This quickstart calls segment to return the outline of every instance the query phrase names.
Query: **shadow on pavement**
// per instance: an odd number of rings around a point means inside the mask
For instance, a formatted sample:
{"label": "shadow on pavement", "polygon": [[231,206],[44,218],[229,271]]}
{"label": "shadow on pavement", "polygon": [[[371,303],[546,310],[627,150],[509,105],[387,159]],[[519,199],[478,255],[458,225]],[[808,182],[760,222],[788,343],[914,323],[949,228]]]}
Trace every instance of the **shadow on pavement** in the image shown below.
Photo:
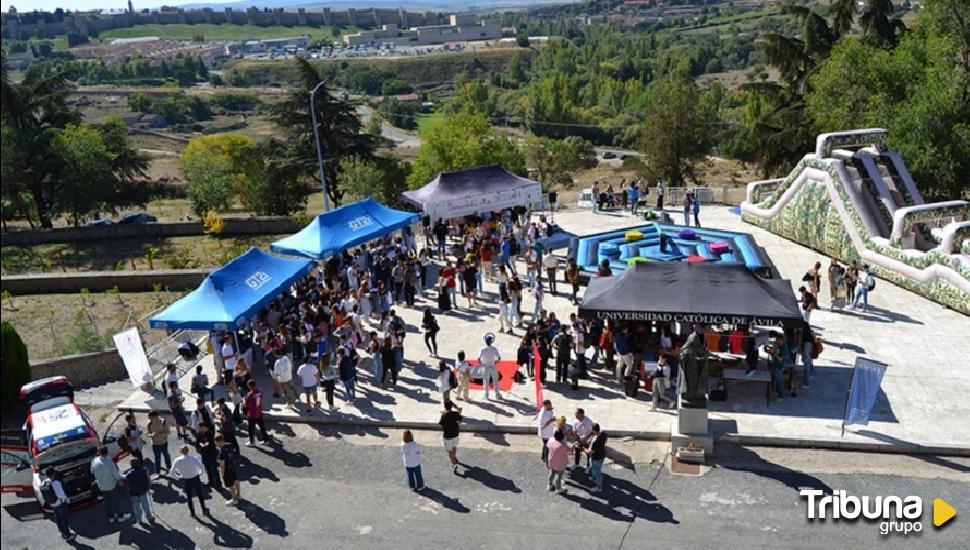
{"label": "shadow on pavement", "polygon": [[417,494],[435,502],[447,509],[459,513],[470,513],[470,509],[465,506],[457,499],[445,495],[433,488],[427,487]]}
{"label": "shadow on pavement", "polygon": [[518,488],[513,480],[496,475],[482,468],[475,466],[466,466],[462,464],[457,475],[460,477],[477,481],[483,485],[493,490],[500,491],[509,491],[513,493],[521,493],[521,489]]}
{"label": "shadow on pavement", "polygon": [[278,515],[270,511],[259,506],[252,501],[248,500],[242,500],[238,506],[252,523],[267,533],[283,537],[287,536],[286,523],[284,519]]}
{"label": "shadow on pavement", "polygon": [[821,490],[826,494],[831,494],[832,490],[825,482],[811,475],[793,470],[784,466],[769,462],[754,452],[744,447],[733,445],[721,445],[713,460],[715,468],[723,468],[735,471],[748,472],[758,476],[775,480],[796,491],[803,489]]}
{"label": "shadow on pavement", "polygon": [[[939,466],[966,473],[970,471],[970,466],[949,460],[945,458],[933,455],[909,455],[934,465]],[[868,430],[858,430],[853,433],[892,444],[913,445],[915,444],[898,438]]]}
{"label": "shadow on pavement", "polygon": [[213,533],[213,543],[217,546],[232,548],[251,548],[254,542],[250,536],[235,529],[211,516],[207,516],[208,521],[199,520],[199,522]]}

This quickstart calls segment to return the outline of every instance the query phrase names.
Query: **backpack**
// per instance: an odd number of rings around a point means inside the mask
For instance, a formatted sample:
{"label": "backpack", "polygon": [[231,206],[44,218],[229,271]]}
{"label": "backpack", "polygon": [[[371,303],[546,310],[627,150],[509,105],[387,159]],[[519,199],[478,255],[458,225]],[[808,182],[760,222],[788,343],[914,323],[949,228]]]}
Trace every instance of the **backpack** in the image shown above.
{"label": "backpack", "polygon": [[517,240],[516,239],[512,239],[510,243],[510,253],[512,256],[516,256],[519,254],[520,250],[519,244]]}
{"label": "backpack", "polygon": [[453,389],[458,387],[458,382],[454,370],[450,370],[449,373],[449,386],[452,390]]}
{"label": "backpack", "polygon": [[53,489],[53,481],[47,478],[40,486],[41,495],[43,499],[43,503],[45,506],[52,507],[57,503],[57,497]]}
{"label": "backpack", "polygon": [[868,291],[873,291],[876,285],[876,282],[875,277],[870,274],[867,277],[866,282]]}

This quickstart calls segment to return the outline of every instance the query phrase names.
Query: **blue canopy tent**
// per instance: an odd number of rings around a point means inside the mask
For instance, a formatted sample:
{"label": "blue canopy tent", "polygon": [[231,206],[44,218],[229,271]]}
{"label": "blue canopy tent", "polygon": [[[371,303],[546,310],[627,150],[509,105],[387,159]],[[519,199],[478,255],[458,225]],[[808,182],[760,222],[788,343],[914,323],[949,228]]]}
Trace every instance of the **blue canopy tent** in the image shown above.
{"label": "blue canopy tent", "polygon": [[311,223],[295,234],[270,244],[272,250],[279,253],[322,259],[418,222],[420,218],[419,214],[394,210],[368,198],[318,215]]}
{"label": "blue canopy tent", "polygon": [[150,319],[150,328],[167,329],[194,329],[231,330],[239,327],[275,298],[286,288],[308,272],[312,262],[308,259],[283,258],[271,255],[254,247],[244,254],[234,259],[221,268],[209,274],[198,288],[173,304],[161,313]]}

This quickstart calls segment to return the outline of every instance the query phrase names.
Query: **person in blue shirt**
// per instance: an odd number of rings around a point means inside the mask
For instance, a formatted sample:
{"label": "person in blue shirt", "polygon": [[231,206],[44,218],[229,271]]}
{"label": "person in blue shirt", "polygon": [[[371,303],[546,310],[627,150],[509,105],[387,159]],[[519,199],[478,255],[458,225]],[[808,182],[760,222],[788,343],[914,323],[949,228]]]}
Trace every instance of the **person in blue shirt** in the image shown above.
{"label": "person in blue shirt", "polygon": [[700,203],[699,196],[695,192],[692,196],[692,207],[695,227],[702,227],[699,221]]}
{"label": "person in blue shirt", "polygon": [[631,203],[630,201],[631,214],[635,216],[637,215],[638,204],[639,200],[639,194],[638,183],[635,181],[631,181],[628,193]]}
{"label": "person in blue shirt", "polygon": [[626,329],[621,327],[616,330],[614,336],[614,347],[619,360],[616,365],[616,374],[618,382],[622,383],[623,379],[633,371],[634,356],[630,347]]}

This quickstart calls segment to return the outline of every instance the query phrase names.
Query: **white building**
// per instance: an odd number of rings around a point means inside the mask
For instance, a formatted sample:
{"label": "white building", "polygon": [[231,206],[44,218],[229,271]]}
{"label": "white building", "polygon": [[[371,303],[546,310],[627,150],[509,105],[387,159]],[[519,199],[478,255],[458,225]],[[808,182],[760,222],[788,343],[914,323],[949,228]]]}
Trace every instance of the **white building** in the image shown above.
{"label": "white building", "polygon": [[501,38],[502,34],[501,23],[496,21],[477,22],[473,14],[450,15],[450,25],[444,25],[413,27],[406,29],[399,28],[395,25],[384,25],[379,29],[362,31],[356,34],[343,36],[344,42],[348,47],[363,46],[371,46],[391,43],[397,46],[413,46],[434,45],[455,42],[490,40]]}

